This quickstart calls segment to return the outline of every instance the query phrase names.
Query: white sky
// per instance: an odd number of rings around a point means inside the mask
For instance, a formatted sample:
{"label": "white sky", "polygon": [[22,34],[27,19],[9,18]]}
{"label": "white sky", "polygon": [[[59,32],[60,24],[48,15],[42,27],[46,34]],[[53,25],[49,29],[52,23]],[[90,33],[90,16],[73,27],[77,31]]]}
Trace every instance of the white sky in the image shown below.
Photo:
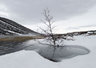
{"label": "white sky", "polygon": [[[57,33],[64,33],[68,32],[79,31],[92,30],[96,30],[96,6],[92,7],[92,8],[88,10],[89,11],[83,14],[81,14],[77,16],[75,16],[71,18],[64,20],[57,21],[53,22],[56,24],[54,24],[56,27],[54,31]],[[38,26],[40,26],[41,28],[42,24],[40,23],[39,23],[32,25],[28,25],[26,24],[25,26],[37,31],[38,30]],[[44,28],[44,27],[43,26],[43,28]]]}
{"label": "white sky", "polygon": [[76,31],[83,30],[91,30],[96,29],[96,18],[95,20],[96,16],[96,0],[52,0],[54,1],[50,0],[40,0],[42,1],[35,0],[21,1],[23,0],[18,1],[20,0],[11,0],[5,1],[7,0],[1,0],[0,3],[0,16],[8,18],[29,28],[36,31],[39,30],[38,27],[39,25],[39,27],[44,26],[41,23],[40,19],[42,19],[42,17],[41,12],[47,7],[51,10],[51,14],[54,16],[55,22],[56,30],[53,31],[56,33],[63,33]]}

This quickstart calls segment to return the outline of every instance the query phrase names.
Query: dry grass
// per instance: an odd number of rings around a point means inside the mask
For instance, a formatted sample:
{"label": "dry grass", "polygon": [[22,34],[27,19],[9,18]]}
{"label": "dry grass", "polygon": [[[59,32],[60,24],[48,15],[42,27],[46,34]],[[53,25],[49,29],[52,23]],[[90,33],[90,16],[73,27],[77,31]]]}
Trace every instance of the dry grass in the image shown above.
{"label": "dry grass", "polygon": [[0,38],[0,41],[6,41],[4,42],[10,41],[14,41],[18,42],[19,41],[20,42],[21,40],[21,42],[34,39],[41,39],[45,37],[43,36],[18,36],[14,37],[10,36],[12,37]]}

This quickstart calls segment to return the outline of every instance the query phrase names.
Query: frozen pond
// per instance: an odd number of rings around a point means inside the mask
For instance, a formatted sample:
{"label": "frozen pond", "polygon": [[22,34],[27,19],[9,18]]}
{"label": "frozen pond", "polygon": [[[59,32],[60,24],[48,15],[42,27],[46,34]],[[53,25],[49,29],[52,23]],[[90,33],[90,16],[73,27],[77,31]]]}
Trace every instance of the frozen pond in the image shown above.
{"label": "frozen pond", "polygon": [[[31,50],[27,51],[25,50],[18,52],[6,55],[0,57],[0,62],[1,60],[0,65],[0,67],[3,68],[50,68],[48,67],[53,68],[65,68],[63,67],[68,68],[96,68],[96,41],[95,43],[96,39],[96,36],[77,36],[79,37],[74,37],[75,41],[67,41],[63,42],[67,45],[70,45],[71,46],[71,50],[69,49],[68,49],[69,53],[76,53],[76,56],[78,52],[78,54],[82,54],[82,52],[80,51],[83,51],[84,55],[85,54],[87,55],[78,56],[74,57],[72,56],[73,58],[68,59],[68,57],[65,61],[63,57],[63,61],[62,62],[58,62],[57,64],[57,62],[53,62],[44,58],[34,51]],[[79,51],[74,52],[72,51],[76,51],[73,49],[76,48],[78,51],[78,47],[77,45],[79,45],[80,47],[79,46]],[[86,49],[90,50],[90,53],[88,54],[85,53],[88,53]],[[46,50],[44,50],[44,52],[47,51],[48,53],[52,53],[53,52],[49,52]],[[83,50],[80,50],[83,48],[81,47],[83,47],[84,47]],[[74,47],[75,45],[76,45],[76,47]],[[59,51],[59,49],[56,50]],[[65,54],[64,51],[63,53]],[[69,48],[69,46],[67,47]],[[62,51],[61,52],[62,54]],[[67,55],[67,52],[66,53]]]}

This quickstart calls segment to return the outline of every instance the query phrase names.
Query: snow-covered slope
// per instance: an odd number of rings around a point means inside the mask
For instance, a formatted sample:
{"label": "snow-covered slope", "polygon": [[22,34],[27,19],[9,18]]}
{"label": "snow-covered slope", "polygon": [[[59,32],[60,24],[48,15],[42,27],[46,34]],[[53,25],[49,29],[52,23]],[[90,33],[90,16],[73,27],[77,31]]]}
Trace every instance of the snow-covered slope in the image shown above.
{"label": "snow-covered slope", "polygon": [[13,21],[6,18],[0,17],[0,35],[15,35],[28,34],[37,35],[40,34],[32,30],[21,25]]}
{"label": "snow-covered slope", "polygon": [[74,41],[65,41],[65,44],[68,45],[76,45],[83,46],[89,49],[90,51],[90,53],[86,55],[80,56],[75,57],[70,59],[64,60],[62,62],[58,62],[58,63],[50,61],[42,57],[37,53],[34,51],[25,51],[25,50],[18,52],[6,55],[0,57],[0,62],[1,60],[0,65],[0,67],[3,68],[50,68],[48,67],[53,68],[96,68],[96,41],[95,43],[96,39],[96,36],[77,36],[73,38],[76,40]]}

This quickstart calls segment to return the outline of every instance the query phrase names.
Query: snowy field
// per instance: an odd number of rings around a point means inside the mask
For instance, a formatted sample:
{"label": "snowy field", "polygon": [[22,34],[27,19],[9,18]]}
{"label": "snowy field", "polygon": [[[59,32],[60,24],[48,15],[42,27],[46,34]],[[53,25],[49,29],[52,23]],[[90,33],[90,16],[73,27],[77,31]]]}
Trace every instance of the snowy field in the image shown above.
{"label": "snowy field", "polygon": [[67,59],[65,59],[61,62],[53,62],[48,60],[44,58],[34,51],[30,51],[32,50],[28,51],[24,50],[17,52],[1,56],[0,57],[0,68],[96,68],[96,36],[76,36],[78,37],[74,37],[75,41],[65,41],[64,44],[69,45],[76,45],[83,46],[89,49],[90,51],[90,53],[85,55],[77,56],[73,58]]}

